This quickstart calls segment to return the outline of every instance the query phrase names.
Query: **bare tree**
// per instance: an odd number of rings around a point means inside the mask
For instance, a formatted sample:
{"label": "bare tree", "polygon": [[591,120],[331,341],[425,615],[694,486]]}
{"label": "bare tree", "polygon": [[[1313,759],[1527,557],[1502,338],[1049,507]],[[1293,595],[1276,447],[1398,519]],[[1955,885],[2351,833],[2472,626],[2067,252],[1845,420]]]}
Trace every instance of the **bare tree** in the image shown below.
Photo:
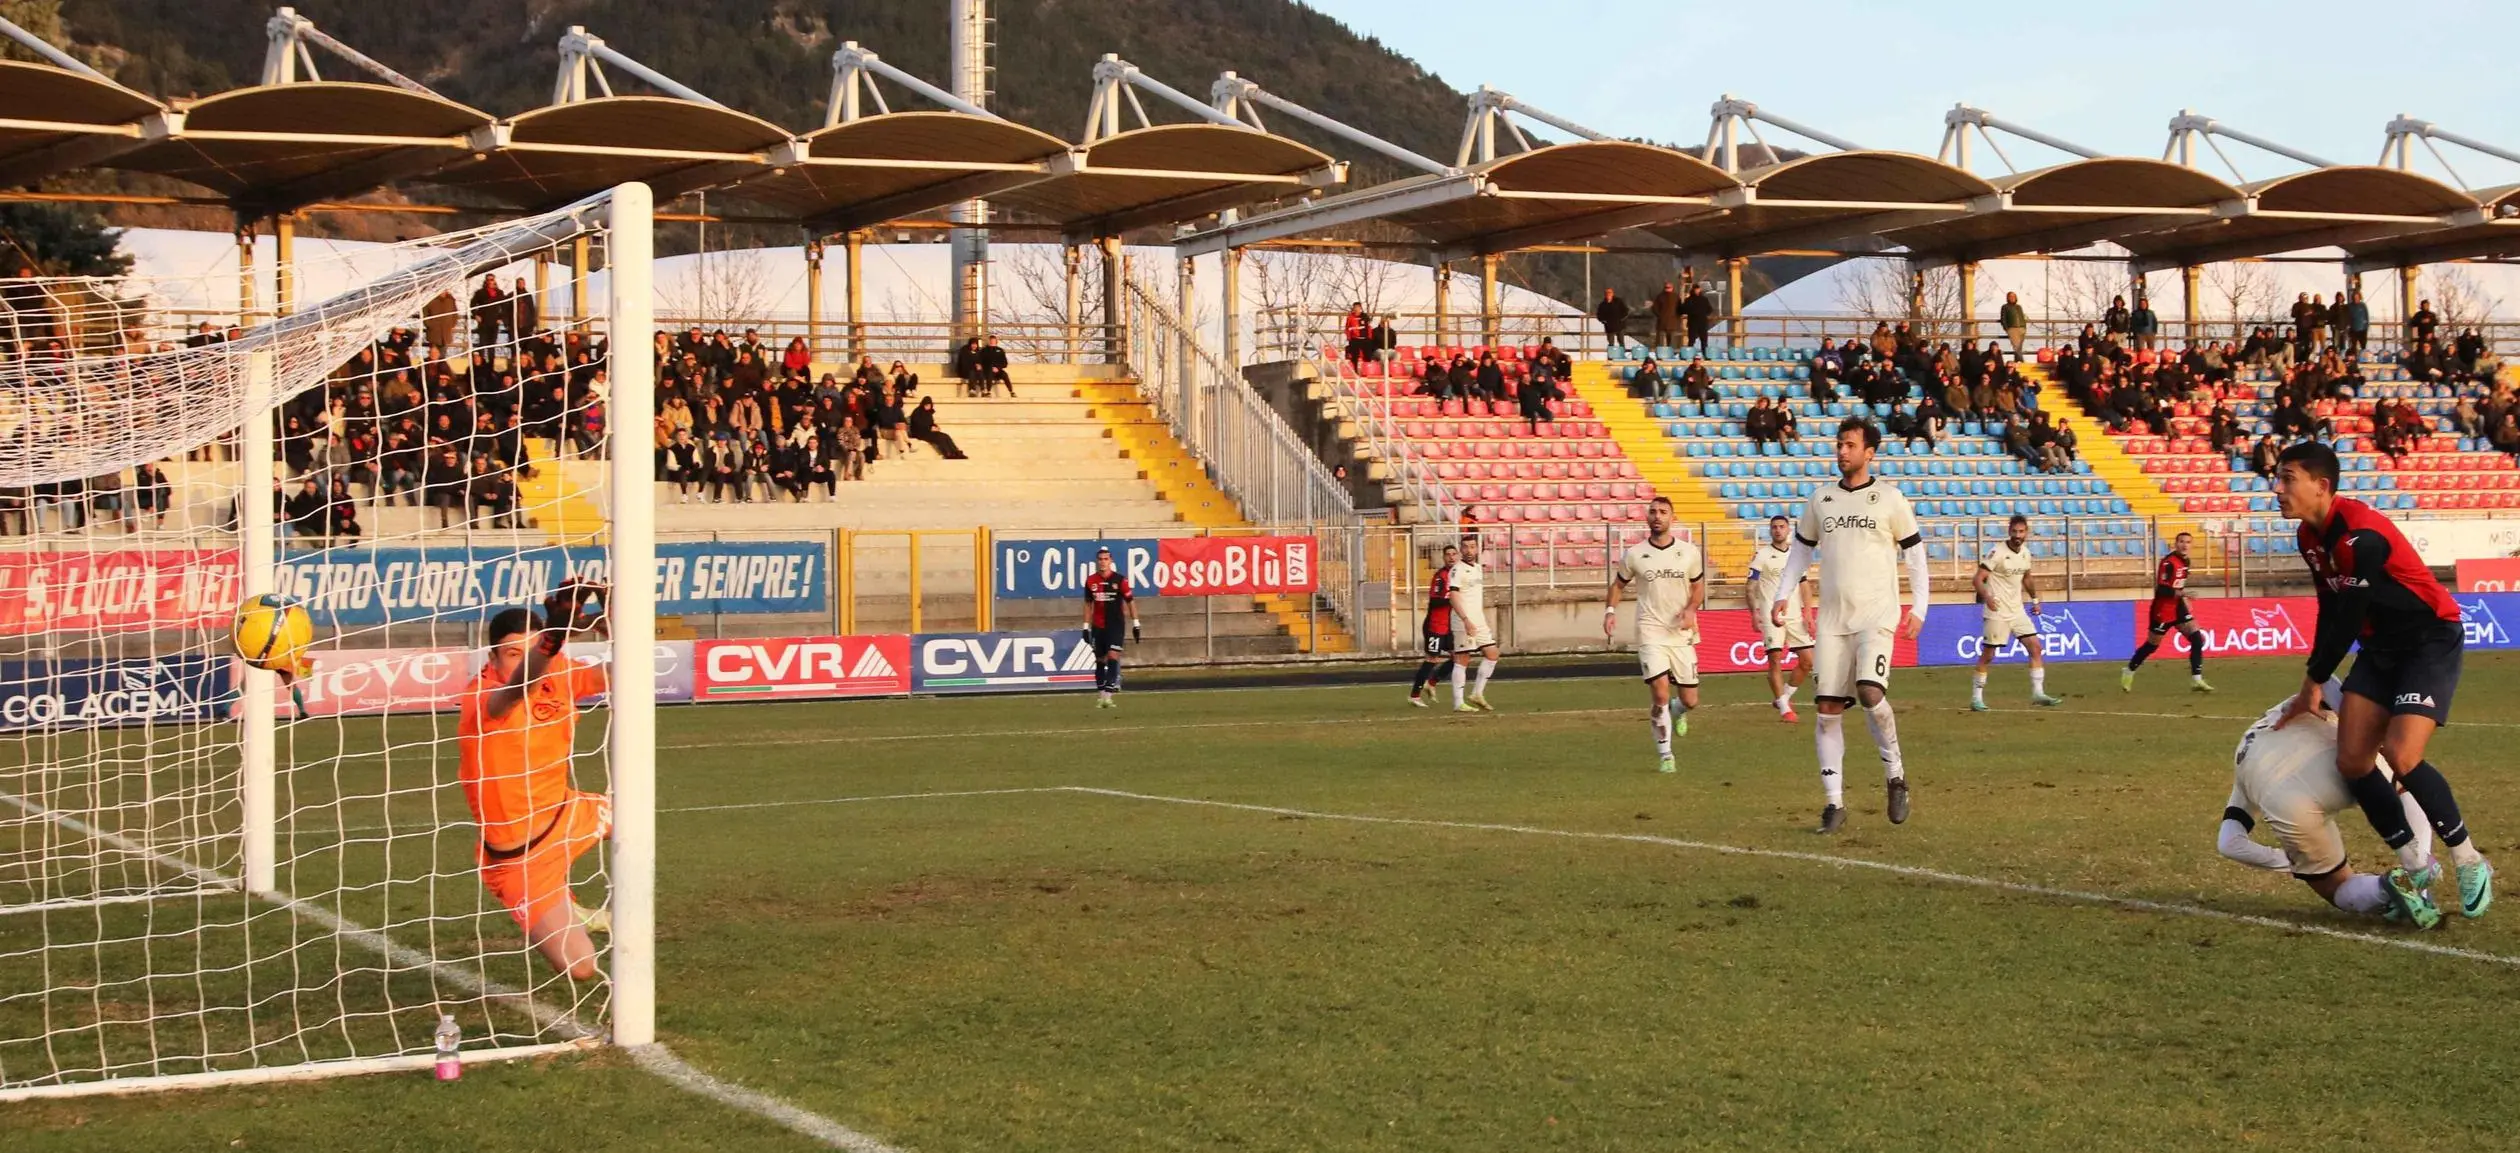
{"label": "bare tree", "polygon": [[1857,315],[1886,320],[1909,319],[1922,339],[1954,339],[1958,337],[1963,308],[1957,271],[1947,266],[1925,271],[1920,285],[1905,258],[1888,257],[1855,259],[1838,282],[1841,307]]}
{"label": "bare tree", "polygon": [[2452,332],[2483,325],[2497,312],[2502,301],[2488,292],[2483,283],[2464,268],[2456,265],[2442,265],[2431,268],[2423,278],[2423,295],[2432,300],[2443,329]]}
{"label": "bare tree", "polygon": [[2054,317],[2078,331],[2080,323],[2099,323],[2114,298],[2128,295],[2131,281],[2129,266],[2118,260],[2078,260],[2056,261],[2051,271],[2049,307]]}
{"label": "bare tree", "polygon": [[1252,345],[1274,357],[1292,359],[1312,354],[1320,348],[1329,330],[1329,321],[1317,312],[1328,281],[1325,268],[1310,254],[1260,249],[1245,252],[1242,276],[1257,304]]}
{"label": "bare tree", "polygon": [[2242,340],[2251,326],[2275,321],[2281,304],[2281,289],[2278,280],[2268,266],[2262,263],[2229,261],[2206,266],[2201,276],[2203,293],[2210,303],[2206,307],[2229,320],[2231,339]]}
{"label": "bare tree", "polygon": [[767,316],[770,301],[766,254],[756,249],[700,253],[674,280],[660,287],[666,313],[678,319],[712,326],[741,321],[757,321]]}

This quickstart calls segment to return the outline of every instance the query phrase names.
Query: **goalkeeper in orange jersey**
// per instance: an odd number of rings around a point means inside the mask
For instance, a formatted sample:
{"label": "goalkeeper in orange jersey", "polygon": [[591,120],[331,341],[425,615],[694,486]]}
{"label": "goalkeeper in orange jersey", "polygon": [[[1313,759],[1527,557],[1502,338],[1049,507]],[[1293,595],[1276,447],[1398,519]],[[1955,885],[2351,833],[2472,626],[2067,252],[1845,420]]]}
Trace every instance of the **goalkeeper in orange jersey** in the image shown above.
{"label": "goalkeeper in orange jersey", "polygon": [[578,980],[591,979],[598,971],[591,933],[609,930],[608,916],[579,909],[569,888],[572,863],[611,833],[611,808],[606,795],[576,790],[571,779],[579,700],[605,692],[609,683],[604,668],[572,661],[561,648],[571,636],[604,634],[601,587],[572,581],[550,597],[542,611],[514,607],[495,614],[489,627],[490,658],[459,699],[459,783],[481,831],[477,860],[483,885],[507,909],[533,945],[555,968]]}

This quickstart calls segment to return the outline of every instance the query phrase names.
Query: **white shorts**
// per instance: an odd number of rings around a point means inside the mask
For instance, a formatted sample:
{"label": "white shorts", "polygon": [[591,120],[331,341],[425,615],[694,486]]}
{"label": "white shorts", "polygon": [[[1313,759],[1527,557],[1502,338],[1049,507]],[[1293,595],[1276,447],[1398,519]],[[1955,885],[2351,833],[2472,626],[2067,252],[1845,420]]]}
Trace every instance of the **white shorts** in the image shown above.
{"label": "white shorts", "polygon": [[1849,702],[1857,700],[1856,685],[1866,681],[1887,689],[1895,642],[1894,630],[1886,628],[1854,634],[1822,634],[1816,638],[1813,660],[1816,684],[1815,699],[1834,698]]}
{"label": "white shorts", "polygon": [[1642,677],[1648,681],[1667,675],[1677,687],[1696,687],[1700,681],[1695,643],[1668,639],[1664,641],[1640,641],[1638,647]]}
{"label": "white shorts", "polygon": [[1789,616],[1789,623],[1781,628],[1773,624],[1770,618],[1760,616],[1758,625],[1764,648],[1769,653],[1813,647],[1813,639],[1798,617]]}
{"label": "white shorts", "polygon": [[1469,655],[1496,644],[1493,627],[1481,621],[1474,630],[1471,626],[1464,625],[1456,628],[1453,633],[1454,651],[1456,655]]}
{"label": "white shorts", "polygon": [[2282,797],[2262,811],[2264,821],[2277,837],[2296,877],[2309,878],[2331,873],[2346,864],[2346,850],[2340,833],[2332,817],[2317,801],[2306,796]]}
{"label": "white shorts", "polygon": [[2025,612],[2019,611],[1999,615],[1991,611],[1984,611],[1982,617],[1981,640],[1990,648],[2006,645],[2018,637],[2038,637],[2038,629]]}

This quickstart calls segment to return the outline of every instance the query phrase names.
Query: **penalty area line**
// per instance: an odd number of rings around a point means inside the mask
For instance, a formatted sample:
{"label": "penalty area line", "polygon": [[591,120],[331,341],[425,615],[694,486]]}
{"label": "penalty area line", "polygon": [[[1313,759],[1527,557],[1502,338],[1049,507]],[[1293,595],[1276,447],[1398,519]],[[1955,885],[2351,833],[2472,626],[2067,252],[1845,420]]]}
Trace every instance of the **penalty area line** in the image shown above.
{"label": "penalty area line", "polygon": [[1250,812],[1303,819],[1638,844],[1742,857],[1791,861],[1878,872],[1915,880],[2037,897],[2062,902],[2205,919],[2518,968],[2520,957],[2290,920],[2205,907],[1981,877],[1942,870],[1819,853],[1749,847],[1652,835],[1557,829],[1535,826],[1330,812],[1198,798],[1185,798],[1073,785],[1068,791],[1139,801]]}

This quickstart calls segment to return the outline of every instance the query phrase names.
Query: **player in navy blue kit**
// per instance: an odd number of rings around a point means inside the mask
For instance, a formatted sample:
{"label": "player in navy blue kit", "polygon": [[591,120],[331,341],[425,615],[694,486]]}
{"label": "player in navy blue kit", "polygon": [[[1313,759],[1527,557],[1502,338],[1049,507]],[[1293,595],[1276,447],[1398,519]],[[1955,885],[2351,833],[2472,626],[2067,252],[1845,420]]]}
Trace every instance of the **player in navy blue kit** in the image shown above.
{"label": "player in navy blue kit", "polygon": [[1126,642],[1133,634],[1142,638],[1142,629],[1135,610],[1133,592],[1127,578],[1116,570],[1109,548],[1097,549],[1095,571],[1083,581],[1085,608],[1084,630],[1087,642],[1094,647],[1096,659],[1097,708],[1116,708],[1115,694],[1120,690],[1122,660]]}
{"label": "player in navy blue kit", "polygon": [[2361,502],[2336,495],[2340,464],[2332,448],[2313,440],[2294,445],[2279,455],[2276,494],[2283,515],[2299,520],[2298,545],[2317,586],[2318,625],[2302,688],[2276,727],[2325,712],[2320,689],[2351,650],[2360,650],[2344,681],[2337,714],[2339,771],[2374,829],[2399,854],[2400,864],[2385,880],[2411,906],[2411,919],[2426,928],[2440,921],[2428,892],[2437,870],[2418,842],[2387,775],[2375,769],[2384,755],[2449,850],[2458,878],[2462,914],[2478,917],[2492,901],[2492,869],[2473,843],[2445,777],[2423,757],[2435,727],[2447,723],[2461,668],[2464,636],[2458,607],[2395,524]]}

